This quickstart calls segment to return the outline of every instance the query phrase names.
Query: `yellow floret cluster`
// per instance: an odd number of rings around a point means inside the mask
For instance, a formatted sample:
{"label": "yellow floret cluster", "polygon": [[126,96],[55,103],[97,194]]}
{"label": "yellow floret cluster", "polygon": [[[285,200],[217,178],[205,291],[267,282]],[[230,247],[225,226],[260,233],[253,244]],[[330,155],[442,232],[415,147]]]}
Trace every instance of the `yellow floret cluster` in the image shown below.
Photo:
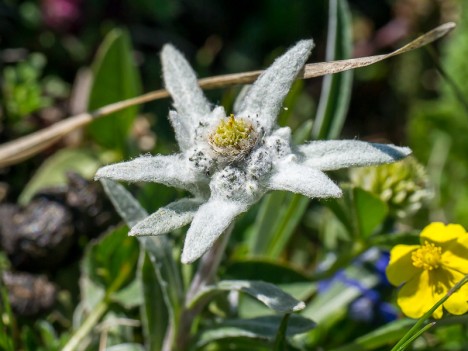
{"label": "yellow floret cluster", "polygon": [[255,142],[256,138],[255,130],[250,122],[242,118],[235,118],[232,114],[226,119],[222,119],[214,131],[214,132],[209,135],[209,142],[213,149],[219,153],[228,156],[236,156],[249,151]]}

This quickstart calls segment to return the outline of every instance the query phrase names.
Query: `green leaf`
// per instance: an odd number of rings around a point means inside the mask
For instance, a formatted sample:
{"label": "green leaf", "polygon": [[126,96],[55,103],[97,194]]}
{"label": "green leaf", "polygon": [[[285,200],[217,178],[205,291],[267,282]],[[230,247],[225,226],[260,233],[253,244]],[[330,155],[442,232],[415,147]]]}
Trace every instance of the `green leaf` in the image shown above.
{"label": "green leaf", "polygon": [[[340,135],[347,113],[351,96],[352,81],[353,75],[352,70],[344,72],[325,76],[323,82],[323,86],[316,117],[312,132],[313,139],[335,139]],[[346,0],[330,0],[329,5],[329,19],[327,43],[326,61],[332,61],[350,58],[352,52],[351,23],[351,15],[348,4]]]}
{"label": "green leaf", "polygon": [[0,279],[0,342],[0,346],[2,350],[8,351],[12,351],[16,349],[14,339],[13,337],[14,333],[14,326],[16,322],[13,315],[8,295],[7,288]]}
{"label": "green leaf", "polygon": [[[262,340],[273,341],[284,317],[280,315],[273,315],[271,316],[265,316],[249,319],[237,319],[225,320],[216,326],[212,326],[201,333],[197,343],[197,347],[201,347],[218,340],[237,338],[259,339]],[[285,336],[292,336],[306,332],[315,327],[315,323],[309,319],[293,314],[289,318],[286,330],[284,331]]]}
{"label": "green leaf", "polygon": [[[345,308],[355,299],[362,294],[361,290],[355,286],[353,286],[339,280],[335,280],[330,287],[325,293],[320,294],[310,303],[307,306],[301,314],[304,316],[311,318],[318,323],[324,322],[333,315]],[[347,279],[359,281],[359,284],[363,287],[369,289],[376,285],[379,279],[374,275],[361,268],[350,266],[345,272]]]}
{"label": "green leaf", "polygon": [[[161,289],[163,298],[168,310],[169,315],[172,320],[174,315],[181,306],[183,299],[183,287],[179,265],[174,260],[168,238],[164,236],[159,236],[155,237],[139,237],[138,239],[148,255],[152,264]],[[110,180],[103,179],[101,181],[105,190],[117,211],[128,225],[130,228],[147,216],[146,211],[140,206],[138,202],[122,185]]]}
{"label": "green leaf", "polygon": [[108,233],[88,247],[85,253],[82,263],[82,276],[81,283],[83,299],[83,305],[89,310],[93,309],[98,302],[104,295],[108,296],[130,283],[134,279],[139,252],[138,243],[134,238],[128,236],[128,229],[125,227],[119,227]]}
{"label": "green leaf", "polygon": [[140,279],[143,283],[143,297],[144,301],[141,306],[141,318],[147,349],[149,351],[157,351],[161,350],[168,325],[169,316],[169,312],[164,298],[164,294],[153,265],[147,253],[145,253],[140,261],[140,266],[139,271]]}
{"label": "green leaf", "polygon": [[[141,90],[141,84],[139,75],[133,57],[132,49],[128,33],[124,30],[118,29],[113,29],[105,38],[98,51],[92,66],[93,80],[89,98],[88,109],[94,110],[108,104],[113,103],[139,95]],[[104,147],[120,151],[125,156],[126,144],[132,125],[137,113],[137,107],[133,107],[114,113],[105,118],[97,119],[89,126],[87,130],[94,140]]]}
{"label": "green leaf", "polygon": [[388,206],[378,197],[360,188],[353,188],[353,196],[358,226],[359,226],[359,231],[361,238],[366,239],[370,236],[379,225],[382,224],[388,213]]}
{"label": "green leaf", "polygon": [[419,245],[420,243],[419,231],[412,231],[414,232],[400,233],[392,233],[379,235],[371,238],[371,242],[372,246],[377,246],[381,248],[389,250],[395,246],[399,244],[410,245]]}
{"label": "green leaf", "polygon": [[18,200],[21,205],[26,205],[37,192],[41,189],[54,186],[60,186],[68,184],[66,174],[72,171],[78,173],[87,179],[91,179],[94,175],[97,169],[101,166],[100,162],[93,153],[84,149],[65,149],[57,152],[45,161],[30,180],[22,192]]}
{"label": "green leaf", "polygon": [[133,343],[123,343],[125,344],[120,344],[111,346],[106,348],[105,351],[145,351],[145,349],[142,345]]}
{"label": "green leaf", "polygon": [[273,258],[278,258],[283,250],[301,219],[309,202],[309,199],[300,195],[284,192],[274,192],[267,195],[262,202],[256,221],[252,230],[254,234],[249,244],[251,253],[255,255]]}
{"label": "green leaf", "polygon": [[298,311],[303,309],[306,305],[301,301],[299,301],[276,286],[272,284],[260,281],[232,280],[231,281],[225,280],[226,281],[221,281],[214,285],[206,287],[206,288],[193,298],[193,300],[188,302],[188,307],[191,308],[200,303],[211,299],[218,294],[225,291],[239,291],[247,294],[261,302],[274,311],[282,313],[288,313]]}
{"label": "green leaf", "polygon": [[[262,280],[276,285],[289,294],[300,300],[306,300],[316,292],[317,284],[311,282],[309,278],[286,262],[281,262],[258,259],[248,259],[240,261],[235,261],[231,264],[227,266],[221,279],[254,280]],[[266,313],[266,307],[249,299],[241,299],[239,303],[239,313],[244,317],[255,317]]]}
{"label": "green leaf", "polygon": [[228,279],[255,280],[262,280],[274,284],[282,284],[306,282],[311,284],[309,278],[304,274],[290,265],[286,262],[281,262],[263,259],[253,258],[255,259],[249,259],[234,261],[227,266],[223,276]]}
{"label": "green leaf", "polygon": [[124,307],[124,308],[129,309],[139,306],[143,304],[142,282],[139,278],[132,281],[132,282],[122,289],[112,294],[110,297],[112,301],[117,303]]}
{"label": "green leaf", "polygon": [[372,350],[386,346],[399,340],[414,323],[414,320],[406,319],[394,321],[367,334],[358,338],[351,343],[332,350],[330,351],[359,351]]}

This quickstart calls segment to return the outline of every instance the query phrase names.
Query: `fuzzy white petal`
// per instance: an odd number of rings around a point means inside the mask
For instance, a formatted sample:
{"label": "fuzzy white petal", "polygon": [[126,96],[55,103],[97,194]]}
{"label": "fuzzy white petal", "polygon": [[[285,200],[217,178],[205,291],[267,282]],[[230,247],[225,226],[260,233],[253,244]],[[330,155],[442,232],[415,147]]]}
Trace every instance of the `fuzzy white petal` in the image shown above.
{"label": "fuzzy white petal", "polygon": [[166,185],[186,189],[192,192],[199,181],[198,176],[190,166],[187,161],[181,154],[162,156],[141,156],[130,161],[113,164],[100,168],[97,172],[94,178],[99,179],[103,178],[121,181],[136,182],[154,182]]}
{"label": "fuzzy white petal", "polygon": [[186,199],[181,199],[161,208],[132,227],[129,235],[140,236],[151,236],[169,233],[173,230],[177,229],[191,222],[202,202],[200,199],[192,199],[184,198]]}
{"label": "fuzzy white petal", "polygon": [[351,167],[367,166],[391,163],[402,159],[411,154],[411,150],[407,147],[399,147],[389,144],[384,144],[372,143],[355,140],[334,140],[332,141],[316,141],[303,145],[299,146],[298,150],[305,156],[303,163],[311,167],[325,171]]}
{"label": "fuzzy white petal", "polygon": [[304,195],[311,198],[317,198],[340,197],[342,193],[341,189],[326,175],[320,171],[292,161],[288,162],[281,162],[276,165],[274,172],[269,179],[267,187],[273,190],[285,190]]}
{"label": "fuzzy white petal", "polygon": [[280,57],[264,72],[259,77],[245,95],[241,103],[236,103],[236,107],[239,106],[238,110],[235,110],[236,115],[247,117],[257,121],[267,132],[271,130],[276,123],[276,119],[284,99],[297,75],[304,65],[314,45],[312,40],[302,40]]}
{"label": "fuzzy white petal", "polygon": [[188,231],[185,241],[181,260],[184,264],[193,262],[204,254],[214,243],[233,221],[236,216],[247,210],[247,206],[241,202],[219,199],[210,199],[208,202],[201,206],[196,214]]}
{"label": "fuzzy white petal", "polygon": [[169,119],[174,130],[177,142],[181,150],[184,151],[188,149],[192,146],[193,142],[193,127],[191,124],[191,120],[180,115],[175,111],[169,111]]}
{"label": "fuzzy white petal", "polygon": [[195,73],[187,61],[181,53],[171,45],[167,44],[162,48],[161,56],[163,72],[163,76],[166,88],[171,95],[174,101],[174,105],[177,111],[182,117],[189,118],[195,121],[201,116],[207,115],[210,111],[210,105],[208,101],[205,97],[202,90],[198,85],[197,78]]}

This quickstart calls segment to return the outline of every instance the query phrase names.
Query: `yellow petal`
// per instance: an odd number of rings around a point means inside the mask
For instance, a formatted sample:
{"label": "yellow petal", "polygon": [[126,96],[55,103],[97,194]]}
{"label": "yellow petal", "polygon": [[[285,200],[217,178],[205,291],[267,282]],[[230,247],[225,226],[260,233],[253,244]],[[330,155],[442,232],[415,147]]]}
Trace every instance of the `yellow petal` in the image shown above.
{"label": "yellow petal", "polygon": [[441,262],[444,267],[452,269],[464,274],[468,274],[468,234],[465,234],[456,241],[452,242],[444,248],[441,258]]}
{"label": "yellow petal", "polygon": [[[445,284],[438,284],[435,287],[433,282],[438,283],[436,278],[426,270],[423,270],[406,283],[400,290],[398,295],[397,302],[404,314],[411,318],[419,318],[430,309],[431,309],[438,300],[446,293],[447,289],[444,290]],[[433,318],[440,318],[442,315],[442,306],[433,313]]]}
{"label": "yellow petal", "polygon": [[416,250],[421,246],[417,245],[397,245],[390,251],[390,261],[386,269],[387,278],[392,285],[398,286],[409,280],[421,270],[412,265],[411,253]]}
{"label": "yellow petal", "polygon": [[[456,315],[460,315],[468,312],[468,284],[465,284],[447,300],[444,304],[445,309],[452,314]],[[463,279],[464,275],[456,271],[450,270],[451,276],[451,282],[453,286],[461,280]]]}
{"label": "yellow petal", "polygon": [[443,250],[445,245],[452,241],[455,240],[464,235],[466,235],[466,231],[461,225],[455,224],[450,224],[446,225],[440,222],[434,222],[424,228],[420,234],[421,242],[425,242],[426,240],[433,243],[438,246],[441,246]]}

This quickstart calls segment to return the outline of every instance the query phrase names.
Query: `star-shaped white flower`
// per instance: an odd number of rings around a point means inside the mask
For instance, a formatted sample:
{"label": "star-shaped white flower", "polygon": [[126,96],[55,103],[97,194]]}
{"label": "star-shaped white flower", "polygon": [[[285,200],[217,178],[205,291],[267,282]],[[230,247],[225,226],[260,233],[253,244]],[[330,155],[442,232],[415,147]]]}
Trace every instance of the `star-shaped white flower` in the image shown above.
{"label": "star-shaped white flower", "polygon": [[313,47],[312,40],[304,40],[299,42],[273,63],[237,101],[232,115],[227,117],[223,107],[219,106],[212,107],[205,97],[197,82],[197,77],[185,59],[172,45],[166,45],[161,53],[165,85],[174,100],[175,111],[170,111],[169,115],[180,149],[179,153],[171,155],[142,156],[130,161],[109,165],[98,170],[96,177],[133,182],[155,182],[184,189],[192,193],[195,197],[181,199],[162,208],[131,228],[130,235],[160,235],[190,223],[183,249],[182,262],[187,263],[193,262],[207,251],[240,213],[244,212],[270,190],[286,190],[313,198],[339,197],[342,193],[340,189],[323,171],[334,170],[356,166],[366,166],[394,162],[411,154],[410,148],[351,140],[339,141],[317,141],[297,146],[291,142],[291,131],[289,127],[279,128],[276,119],[284,99],[297,75],[305,63]]}

